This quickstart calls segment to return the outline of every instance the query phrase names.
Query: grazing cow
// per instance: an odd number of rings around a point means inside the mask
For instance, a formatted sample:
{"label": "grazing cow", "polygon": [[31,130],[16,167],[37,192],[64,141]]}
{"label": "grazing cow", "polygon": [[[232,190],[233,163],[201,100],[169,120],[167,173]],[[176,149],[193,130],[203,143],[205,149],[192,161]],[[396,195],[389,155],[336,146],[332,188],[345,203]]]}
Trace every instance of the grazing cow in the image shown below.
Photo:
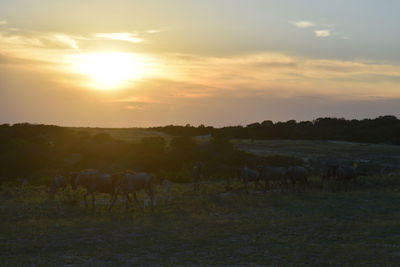
{"label": "grazing cow", "polygon": [[353,166],[335,164],[337,165],[329,165],[326,170],[325,174],[322,177],[323,182],[324,184],[324,188],[327,182],[334,182],[336,186],[335,185],[335,189],[340,190],[342,188],[345,190],[349,189],[348,188],[348,183],[356,178],[356,168]]}
{"label": "grazing cow", "polygon": [[67,184],[67,182],[64,176],[60,175],[57,175],[53,177],[53,178],[48,189],[49,199],[53,199],[55,195],[59,190],[63,190],[66,188]]}
{"label": "grazing cow", "polygon": [[259,186],[260,175],[259,171],[252,169],[251,169],[246,166],[238,170],[238,177],[239,179],[244,185],[246,193],[248,193],[248,188],[247,186],[249,182],[254,182],[255,184],[255,186],[256,190]]}
{"label": "grazing cow", "polygon": [[[130,171],[114,174],[112,178],[115,182],[116,187],[119,193],[123,193],[126,197],[126,203],[125,208],[127,208],[129,199],[128,198],[129,193],[132,193],[136,202],[140,204],[135,193],[143,189],[150,199],[152,211],[153,211],[156,204],[156,187],[160,182],[157,178],[150,174],[142,172],[138,172],[138,173]],[[114,195],[113,204],[116,198]]]}
{"label": "grazing cow", "polygon": [[350,181],[355,179],[357,175],[356,173],[356,169],[354,166],[344,165],[340,165],[337,170],[337,175],[338,189],[343,188],[343,190],[348,190],[348,184]]}
{"label": "grazing cow", "polygon": [[287,190],[287,171],[286,169],[282,167],[264,166],[260,167],[260,179],[264,181],[264,192],[265,192],[274,185],[275,186],[279,186],[282,191]]}
{"label": "grazing cow", "polygon": [[198,191],[200,186],[200,181],[202,177],[203,173],[203,164],[200,162],[196,162],[193,167],[192,170],[192,175],[193,181],[194,191]]}
{"label": "grazing cow", "polygon": [[331,165],[327,165],[322,172],[322,186],[324,191],[328,190],[329,185],[333,182],[336,182],[337,172],[339,165],[337,164],[329,164]]}
{"label": "grazing cow", "polygon": [[309,172],[305,167],[299,166],[290,166],[287,171],[287,176],[291,184],[294,191],[296,187],[296,184],[299,184],[303,189],[303,190],[310,187],[308,182]]}
{"label": "grazing cow", "polygon": [[[84,196],[84,202],[87,207],[87,201],[86,199],[88,195],[92,195],[92,207],[94,211],[95,205],[95,192],[102,193],[107,193],[111,195],[111,199],[113,199],[115,192],[115,183],[112,179],[112,175],[104,173],[94,169],[88,169],[82,171],[71,174],[71,183],[72,189],[76,190],[79,186],[83,188],[87,191]],[[110,211],[114,203],[112,201],[109,207]]]}

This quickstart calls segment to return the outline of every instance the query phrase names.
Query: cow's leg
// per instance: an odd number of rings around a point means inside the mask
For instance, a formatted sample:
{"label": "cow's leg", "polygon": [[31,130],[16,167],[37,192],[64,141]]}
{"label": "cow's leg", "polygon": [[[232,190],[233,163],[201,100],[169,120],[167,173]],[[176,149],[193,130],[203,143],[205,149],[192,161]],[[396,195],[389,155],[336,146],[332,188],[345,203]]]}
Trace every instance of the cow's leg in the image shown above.
{"label": "cow's leg", "polygon": [[111,196],[110,204],[108,209],[110,212],[118,196],[118,193],[116,192],[114,192]]}
{"label": "cow's leg", "polygon": [[340,187],[341,181],[340,180],[336,178],[335,183],[335,191],[334,189],[335,192],[340,191]]}
{"label": "cow's leg", "polygon": [[267,182],[267,185],[270,192],[276,192],[278,187],[279,187],[279,184],[277,184],[277,181],[270,178],[269,179]]}
{"label": "cow's leg", "polygon": [[197,192],[200,190],[200,178],[196,178],[194,182],[194,191]]}
{"label": "cow's leg", "polygon": [[126,195],[126,199],[130,202],[132,201],[129,196],[129,193],[124,194]]}
{"label": "cow's leg", "polygon": [[328,176],[323,176],[321,177],[322,183],[322,191],[327,192],[329,191],[329,187],[330,179]]}
{"label": "cow's leg", "polygon": [[344,191],[344,182],[341,178],[339,181],[338,187],[338,191]]}
{"label": "cow's leg", "polygon": [[248,189],[248,184],[247,179],[244,183],[245,190],[246,194],[249,194]]}
{"label": "cow's leg", "polygon": [[346,192],[347,190],[347,181],[345,178],[342,183],[343,184],[342,188],[343,186],[343,191]]}
{"label": "cow's leg", "polygon": [[259,187],[259,179],[256,179],[255,182],[255,189],[257,190]]}
{"label": "cow's leg", "polygon": [[268,189],[268,181],[266,178],[264,181],[264,193],[266,193]]}
{"label": "cow's leg", "polygon": [[124,196],[125,200],[125,204],[123,209],[123,213],[126,213],[128,209],[128,205],[129,193],[125,193]]}
{"label": "cow's leg", "polygon": [[144,212],[144,208],[141,206],[136,194],[136,192],[133,192],[133,195],[136,202],[139,207],[141,208],[142,212]]}
{"label": "cow's leg", "polygon": [[87,206],[87,196],[91,193],[87,192],[84,194],[84,202],[86,208]]}
{"label": "cow's leg", "polygon": [[93,192],[91,193],[92,197],[92,209],[94,212],[95,208],[95,194],[94,196],[95,192]]}
{"label": "cow's leg", "polygon": [[150,198],[151,206],[152,213],[154,211],[155,201],[154,197],[155,195],[153,191],[149,191],[148,194]]}
{"label": "cow's leg", "polygon": [[139,202],[137,198],[136,192],[133,192],[133,195],[135,200],[138,205],[139,203]]}
{"label": "cow's leg", "polygon": [[297,192],[300,191],[299,180],[294,178],[291,179],[291,184],[292,190],[293,192]]}
{"label": "cow's leg", "polygon": [[283,187],[283,192],[289,192],[289,184],[286,178],[281,178],[282,183]]}
{"label": "cow's leg", "polygon": [[171,187],[168,187],[168,192],[169,194],[168,201],[171,201],[172,199],[172,191]]}
{"label": "cow's leg", "polygon": [[151,188],[149,192],[150,194],[151,205],[152,207],[152,211],[154,211],[154,207],[156,206],[157,199],[156,190],[155,188]]}
{"label": "cow's leg", "polygon": [[310,190],[311,188],[311,186],[308,180],[308,176],[306,179],[305,177],[305,186],[307,190]]}

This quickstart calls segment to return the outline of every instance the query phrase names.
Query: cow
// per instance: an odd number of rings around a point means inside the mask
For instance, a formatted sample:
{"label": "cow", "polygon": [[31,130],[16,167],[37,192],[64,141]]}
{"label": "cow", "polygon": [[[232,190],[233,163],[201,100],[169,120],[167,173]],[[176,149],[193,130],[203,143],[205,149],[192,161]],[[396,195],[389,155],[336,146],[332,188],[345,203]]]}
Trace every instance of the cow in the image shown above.
{"label": "cow", "polygon": [[272,189],[275,186],[280,187],[280,190],[283,191],[288,189],[287,182],[287,172],[286,168],[282,167],[274,167],[266,165],[264,166],[259,167],[260,173],[260,180],[264,181],[264,191],[265,193],[268,189]]}
{"label": "cow", "polygon": [[339,164],[331,164],[326,168],[325,172],[322,177],[323,185],[324,189],[325,188],[327,183],[332,183],[332,181],[335,185],[334,191],[335,190],[339,190],[343,189],[346,190],[348,189],[348,184],[350,181],[355,179],[357,175],[355,166]]}
{"label": "cow", "polygon": [[[79,172],[71,173],[71,185],[73,190],[75,190],[79,187],[83,187],[87,191],[84,196],[84,203],[87,208],[87,201],[86,199],[88,195],[92,195],[92,209],[95,209],[95,192],[102,193],[107,193],[111,195],[111,200],[113,199],[115,194],[115,182],[112,178],[112,175],[105,173],[101,173],[100,171],[93,169],[87,169]],[[111,210],[114,203],[112,200],[108,209]]]}
{"label": "cow", "polygon": [[290,182],[291,182],[292,188],[295,192],[296,188],[296,184],[299,184],[302,189],[310,188],[308,181],[309,173],[309,172],[305,167],[301,166],[290,166],[287,170],[287,177]]}
{"label": "cow", "polygon": [[[143,172],[126,171],[112,175],[112,179],[115,183],[116,188],[117,192],[121,193],[126,196],[125,209],[128,207],[128,201],[129,193],[132,193],[136,202],[139,204],[136,194],[138,191],[143,190],[149,196],[151,203],[151,208],[153,212],[156,202],[156,193],[157,185],[161,183],[158,178],[153,175]],[[113,199],[112,204],[113,204],[116,198],[116,194]]]}
{"label": "cow", "polygon": [[339,191],[342,187],[346,192],[349,188],[349,182],[356,179],[357,173],[356,174],[356,169],[354,166],[348,165],[340,165],[337,170],[337,179],[338,187]]}
{"label": "cow", "polygon": [[238,177],[239,179],[244,185],[246,193],[248,193],[248,186],[247,186],[249,182],[254,182],[255,184],[255,186],[256,190],[259,186],[260,175],[259,171],[252,169],[251,169],[246,166],[244,167],[239,169],[238,172]]}

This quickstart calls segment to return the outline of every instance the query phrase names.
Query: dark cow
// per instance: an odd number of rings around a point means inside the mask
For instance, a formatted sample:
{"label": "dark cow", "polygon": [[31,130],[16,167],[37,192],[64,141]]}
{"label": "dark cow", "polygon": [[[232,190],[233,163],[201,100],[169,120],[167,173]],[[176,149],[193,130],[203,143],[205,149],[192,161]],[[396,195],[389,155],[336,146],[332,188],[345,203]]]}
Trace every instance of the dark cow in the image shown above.
{"label": "dark cow", "polygon": [[338,167],[337,172],[338,189],[340,190],[342,187],[342,189],[347,191],[349,188],[349,183],[353,180],[355,180],[357,175],[355,167],[350,165],[342,165]]}
{"label": "dark cow", "polygon": [[273,189],[273,187],[280,188],[281,192],[287,190],[287,171],[285,168],[281,167],[274,167],[266,165],[267,166],[261,166],[260,169],[260,180],[264,181],[264,189],[265,193],[268,189]]}
{"label": "dark cow", "polygon": [[291,182],[292,188],[295,192],[296,188],[297,183],[303,190],[310,187],[308,182],[309,172],[305,167],[301,166],[290,166],[287,170],[287,176],[289,181]]}
{"label": "dark cow", "polygon": [[[92,205],[93,211],[95,208],[95,192],[102,193],[107,193],[111,195],[111,199],[113,199],[115,192],[115,183],[112,179],[112,175],[104,173],[94,169],[87,169],[79,172],[73,173],[71,175],[71,185],[73,190],[75,190],[79,187],[83,187],[87,191],[84,196],[84,202],[87,207],[87,201],[86,199],[88,195],[92,195]],[[113,205],[113,202],[111,202],[109,208],[110,211]]]}
{"label": "dark cow", "polygon": [[247,186],[249,182],[254,182],[255,184],[255,186],[256,190],[259,186],[260,175],[259,171],[252,169],[251,169],[246,166],[238,170],[238,177],[239,179],[244,185],[246,193],[248,193],[248,186]]}
{"label": "dark cow", "polygon": [[323,185],[324,189],[326,189],[328,183],[334,183],[335,187],[334,186],[334,190],[347,190],[349,182],[355,179],[357,175],[355,167],[350,165],[336,164],[332,164],[327,167],[322,177]]}

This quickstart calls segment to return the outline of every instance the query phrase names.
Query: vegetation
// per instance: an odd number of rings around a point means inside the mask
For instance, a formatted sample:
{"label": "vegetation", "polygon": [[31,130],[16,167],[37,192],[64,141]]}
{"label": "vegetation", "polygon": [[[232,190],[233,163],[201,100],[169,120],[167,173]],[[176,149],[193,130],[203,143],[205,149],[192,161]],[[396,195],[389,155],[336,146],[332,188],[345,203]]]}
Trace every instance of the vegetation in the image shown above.
{"label": "vegetation", "polygon": [[120,201],[111,214],[106,211],[108,198],[105,194],[94,214],[84,208],[80,198],[75,197],[70,191],[59,195],[54,202],[47,202],[43,187],[32,186],[22,187],[1,186],[0,195],[1,206],[0,221],[0,266],[27,266],[82,265],[86,266],[129,265],[234,265],[251,264],[274,265],[304,265],[319,266],[376,265],[395,266],[400,260],[400,216],[398,208],[400,204],[400,181],[398,177],[372,177],[359,179],[353,192],[326,193],[319,190],[287,194],[254,192],[249,195],[223,192],[223,183],[211,182],[202,185],[200,192],[195,194],[189,184],[175,184],[173,188],[173,201],[160,200],[153,214],[148,206],[143,215],[137,205],[127,216],[121,211]]}
{"label": "vegetation", "polygon": [[219,173],[221,168],[237,165],[240,161],[246,159],[245,153],[235,149],[229,141],[222,138],[200,143],[187,136],[180,136],[164,138],[161,134],[144,135],[143,130],[139,133],[142,138],[138,139],[136,135],[138,131],[122,134],[121,131],[111,131],[116,137],[124,135],[125,139],[116,139],[109,134],[110,130],[103,132],[99,129],[90,129],[86,131],[79,129],[45,125],[16,124],[0,126],[0,183],[14,183],[19,180],[27,179],[33,184],[46,184],[56,174],[68,175],[72,171],[77,171],[87,168],[95,168],[105,172],[115,172],[130,169],[137,171],[147,171],[167,178],[173,181],[179,180],[183,181],[191,179],[190,175],[182,177],[181,173],[187,173],[195,161],[203,161],[207,166],[207,173]]}
{"label": "vegetation", "polygon": [[337,140],[357,142],[375,143],[400,144],[400,120],[393,116],[388,115],[379,117],[375,119],[352,120],[348,120],[341,118],[321,118],[311,121],[305,121],[297,122],[293,119],[286,122],[280,122],[274,123],[269,120],[249,124],[245,127],[241,126],[234,126],[219,128],[206,127],[202,125],[197,128],[189,125],[183,126],[171,126],[150,128],[153,130],[161,131],[173,135],[186,135],[190,136],[211,134],[215,137],[217,136],[229,139],[235,138],[238,139],[263,139],[274,140],[281,139],[304,140]]}
{"label": "vegetation", "polygon": [[[374,136],[371,131],[379,132],[381,136],[379,140],[394,143],[400,135],[396,127],[399,127],[399,120],[392,116],[384,116],[374,120],[348,121],[341,119],[318,119],[312,123],[297,123],[293,121],[285,123],[272,123],[253,124],[246,127],[229,127],[218,129],[202,126],[198,127],[186,126],[167,126],[162,128],[142,129],[134,129],[70,128],[46,125],[19,124],[9,125],[0,125],[0,183],[12,183],[26,179],[35,184],[46,184],[55,174],[63,174],[88,168],[95,168],[107,172],[114,172],[128,169],[151,172],[175,181],[191,181],[190,171],[194,162],[201,161],[205,163],[207,177],[226,178],[233,175],[236,167],[244,163],[266,163],[278,166],[287,166],[293,164],[303,164],[309,159],[317,160],[335,158],[339,152],[341,158],[359,164],[363,173],[374,174],[384,169],[388,172],[397,169],[399,149],[395,146],[355,144],[311,140],[307,141],[299,140],[292,141],[288,140],[268,141],[268,138],[291,137],[287,134],[294,134],[292,138],[328,139],[347,140],[346,133],[355,133],[359,131],[370,139]],[[311,136],[299,134],[295,134],[303,125]],[[267,139],[260,140],[252,138],[266,133]],[[237,137],[233,142],[230,137]],[[206,133],[212,134],[213,138]]]}
{"label": "vegetation", "polygon": [[[43,266],[66,265],[100,266],[115,265],[240,265],[244,264],[325,266],[330,265],[396,265],[400,259],[400,214],[398,210],[400,203],[399,146],[325,141],[228,139],[213,132],[214,138],[194,138],[190,135],[168,136],[154,130],[124,129],[82,129],[40,125],[17,124],[0,126],[0,175],[2,182],[0,189],[0,266],[17,266],[38,265]],[[89,167],[111,172],[127,169],[151,171],[174,181],[172,202],[167,201],[165,193],[158,191],[159,200],[154,214],[148,206],[143,214],[137,204],[132,204],[129,213],[122,212],[123,203],[119,201],[110,214],[107,210],[109,195],[97,194],[95,213],[82,204],[82,191],[73,191],[68,187],[66,191],[57,194],[54,200],[49,200],[46,191],[47,180],[56,174],[64,174]],[[323,192],[319,176],[311,176],[311,191],[285,193],[256,191],[251,184],[249,196],[242,192],[237,180],[229,182],[233,190],[226,191],[228,180],[236,175],[235,168],[244,162],[252,164],[266,163],[276,166],[300,165],[322,159],[340,159],[358,162],[358,169],[365,174],[352,183],[350,192]],[[194,192],[191,183],[191,167],[195,161],[204,161],[207,180],[202,181],[199,192]],[[20,178],[29,178],[30,184],[17,185]],[[143,202],[144,196],[138,195]]]}

